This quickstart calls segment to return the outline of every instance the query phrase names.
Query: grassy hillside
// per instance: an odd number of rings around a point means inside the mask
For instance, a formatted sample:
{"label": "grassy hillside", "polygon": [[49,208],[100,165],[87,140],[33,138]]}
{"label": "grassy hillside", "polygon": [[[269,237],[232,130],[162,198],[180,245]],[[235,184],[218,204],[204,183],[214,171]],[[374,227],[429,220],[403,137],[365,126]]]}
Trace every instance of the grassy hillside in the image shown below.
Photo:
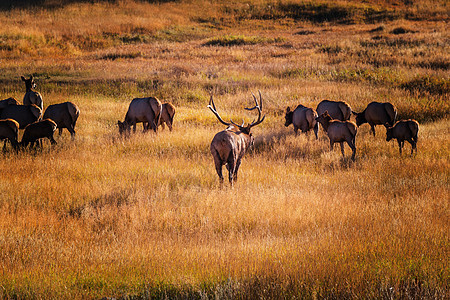
{"label": "grassy hillside", "polygon": [[[0,299],[35,298],[220,298],[446,298],[449,292],[449,208],[450,132],[448,2],[442,1],[73,1],[19,1],[14,7],[5,4],[0,12],[0,100],[11,96],[21,101],[25,90],[19,75],[34,75],[45,106],[65,101],[75,102],[81,109],[75,142],[66,131],[53,148],[46,142],[43,150],[15,153],[8,147],[0,159]],[[327,136],[321,131],[317,141],[312,134],[295,136],[291,127],[284,128],[284,110],[300,103],[313,108],[323,99],[344,100],[357,112],[373,101],[389,101],[397,107],[400,118],[414,118],[420,122],[418,153],[410,158],[410,144],[400,157],[396,142],[385,142],[385,129],[377,126],[377,137],[371,136],[367,123],[358,128],[356,161],[352,163],[348,146],[344,160],[338,149],[330,151]],[[211,93],[223,118],[251,122],[256,113],[245,111],[256,91],[261,90],[266,120],[252,130],[257,142],[243,161],[236,186],[220,188],[209,147],[214,134],[224,128],[206,107]],[[124,117],[131,98],[151,95],[177,105],[174,129],[119,138],[116,122]]]}

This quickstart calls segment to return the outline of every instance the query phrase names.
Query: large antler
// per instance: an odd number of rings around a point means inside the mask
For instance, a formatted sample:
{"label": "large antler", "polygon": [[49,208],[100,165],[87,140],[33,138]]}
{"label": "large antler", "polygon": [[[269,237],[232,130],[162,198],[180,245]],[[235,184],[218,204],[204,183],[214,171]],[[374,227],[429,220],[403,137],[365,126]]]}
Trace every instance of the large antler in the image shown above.
{"label": "large antler", "polygon": [[213,96],[211,95],[210,101],[208,106],[207,106],[214,114],[221,123],[227,126],[231,125],[231,123],[228,123],[224,121],[223,120],[220,116],[216,109],[213,99]]}
{"label": "large antler", "polygon": [[[259,92],[260,99],[259,104],[254,94],[252,93],[253,98],[255,102],[255,106],[251,108],[244,108],[247,110],[252,110],[257,109],[258,111],[258,118],[256,122],[254,121],[250,124],[246,127],[250,128],[259,124],[265,119],[265,114],[261,119],[262,107],[262,97],[260,91]],[[210,109],[221,123],[228,126],[232,124],[241,130],[245,128],[244,124],[244,120],[242,124],[243,125],[239,125],[230,120],[230,123],[223,121],[223,120],[218,113],[215,106],[213,99],[213,97],[211,96],[209,104],[207,107]]]}
{"label": "large antler", "polygon": [[254,94],[252,93],[253,98],[255,102],[255,106],[251,108],[244,108],[247,110],[252,110],[257,109],[258,111],[258,118],[256,122],[254,121],[248,126],[252,127],[255,126],[259,124],[265,119],[265,115],[264,115],[261,120],[262,104],[262,98],[260,90],[259,92],[260,102],[259,104]]}

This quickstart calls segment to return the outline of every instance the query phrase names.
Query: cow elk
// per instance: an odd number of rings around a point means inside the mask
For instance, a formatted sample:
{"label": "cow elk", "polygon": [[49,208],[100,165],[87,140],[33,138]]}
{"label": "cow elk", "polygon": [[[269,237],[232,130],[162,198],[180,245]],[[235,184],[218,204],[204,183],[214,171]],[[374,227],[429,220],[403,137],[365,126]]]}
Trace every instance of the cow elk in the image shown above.
{"label": "cow elk", "polygon": [[21,129],[25,128],[27,125],[37,121],[41,119],[42,115],[42,111],[37,105],[32,104],[30,105],[9,105],[4,108],[0,110],[0,119],[13,119],[19,123]]}
{"label": "cow elk", "polygon": [[63,102],[65,103],[54,104],[47,107],[43,116],[43,119],[50,119],[54,121],[58,127],[60,137],[64,128],[68,128],[67,129],[71,135],[71,138],[74,139],[75,137],[75,126],[80,113],[79,108],[74,103],[70,102]]}
{"label": "cow elk", "polygon": [[326,110],[333,120],[338,120],[343,121],[350,120],[352,110],[351,109],[350,105],[343,101],[322,100],[318,105],[316,109],[316,111],[319,116],[325,112]]}
{"label": "cow elk", "polygon": [[402,149],[404,145],[405,140],[409,142],[412,146],[411,151],[411,157],[413,154],[413,152],[415,149],[417,154],[417,144],[418,138],[419,124],[416,120],[410,119],[408,120],[401,120],[395,123],[394,127],[390,127],[386,124],[387,129],[386,136],[386,141],[389,141],[394,138],[397,139],[400,155],[402,154]]}
{"label": "cow elk", "polygon": [[53,135],[57,128],[57,124],[50,119],[44,119],[44,120],[33,123],[26,126],[24,131],[20,145],[25,149],[29,144],[34,145],[39,144],[39,139],[45,138],[49,139],[52,145],[57,144],[57,143],[54,139]]}
{"label": "cow elk", "polygon": [[294,131],[296,135],[299,128],[303,133],[307,133],[312,129],[313,129],[317,140],[318,136],[318,124],[316,120],[317,114],[315,110],[311,108],[306,107],[302,105],[298,105],[296,109],[292,111],[288,106],[286,110],[285,121],[285,126],[287,127],[292,123],[294,127]]}
{"label": "cow elk", "polygon": [[156,98],[152,97],[147,98],[136,98],[132,100],[130,104],[124,120],[124,122],[118,121],[119,133],[128,135],[131,130],[131,126],[133,126],[133,132],[136,132],[136,123],[143,123],[145,133],[148,129],[148,123],[152,129],[157,133],[157,125],[161,116],[162,106],[160,101]]}
{"label": "cow elk", "polygon": [[340,143],[341,148],[342,156],[345,157],[344,148],[344,142],[346,142],[352,150],[352,156],[351,158],[354,162],[355,158],[356,152],[355,140],[357,132],[357,128],[356,124],[350,121],[333,120],[326,110],[325,112],[317,117],[317,122],[321,123],[329,138],[330,142],[330,147],[332,151],[334,147],[334,143]]}
{"label": "cow elk", "polygon": [[388,102],[384,103],[376,102],[370,102],[364,111],[360,113],[351,111],[356,117],[356,124],[358,127],[363,124],[367,122],[370,126],[374,137],[375,135],[375,125],[387,125],[389,127],[393,126],[397,115],[397,110],[394,105]]}
{"label": "cow elk", "polygon": [[36,104],[42,111],[43,109],[43,102],[42,97],[39,92],[32,90],[37,87],[36,86],[32,74],[29,79],[27,79],[23,76],[21,76],[21,80],[25,82],[26,92],[23,99],[23,104],[26,105]]}
{"label": "cow elk", "polygon": [[229,181],[232,187],[236,180],[241,161],[246,152],[252,145],[254,141],[254,138],[250,132],[252,127],[258,125],[264,121],[265,115],[261,118],[262,108],[262,99],[260,91],[259,93],[260,99],[259,104],[253,93],[252,95],[255,102],[255,106],[251,108],[244,108],[247,110],[258,110],[258,119],[245,126],[243,121],[242,125],[238,125],[231,120],[229,122],[225,122],[220,116],[215,106],[212,95],[208,107],[222,124],[228,126],[228,128],[215,134],[210,146],[210,150],[213,156],[216,170],[222,186],[224,179],[222,173],[222,168],[225,164],[229,174]]}

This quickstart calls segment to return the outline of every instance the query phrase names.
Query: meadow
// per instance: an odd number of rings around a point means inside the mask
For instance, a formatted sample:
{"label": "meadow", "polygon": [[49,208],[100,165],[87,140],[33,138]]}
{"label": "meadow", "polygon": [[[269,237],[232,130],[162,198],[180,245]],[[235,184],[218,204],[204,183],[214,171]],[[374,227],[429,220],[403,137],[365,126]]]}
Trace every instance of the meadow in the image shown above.
{"label": "meadow", "polygon": [[[45,106],[71,100],[81,111],[74,142],[66,130],[53,147],[45,140],[43,149],[15,153],[8,148],[0,157],[0,299],[147,299],[152,298],[186,299],[448,299],[450,288],[449,271],[450,103],[450,62],[449,5],[446,1],[343,1],[205,1],[94,1],[6,1],[0,8],[0,99],[14,97],[21,101],[25,91],[20,76],[33,75]],[[343,159],[338,146],[330,152],[328,138],[320,128],[318,141],[312,133],[295,135],[292,127],[284,127],[285,107],[301,104],[315,108],[322,99],[343,100],[359,113],[372,101],[391,102],[397,107],[400,119],[413,118],[420,122],[418,153],[410,157],[408,142],[401,157],[396,142],[385,140],[385,128],[378,126],[373,138],[366,123],[358,128],[356,162],[351,161],[349,147]],[[225,129],[207,107],[211,94],[223,119],[251,122],[257,113],[244,111],[260,89],[266,120],[252,130],[256,143],[242,162],[237,183],[231,188],[226,180],[221,189],[209,147],[214,134]],[[158,134],[138,132],[125,140],[118,135],[117,120],[122,120],[133,97],[155,96],[177,106],[173,131],[159,129]]]}

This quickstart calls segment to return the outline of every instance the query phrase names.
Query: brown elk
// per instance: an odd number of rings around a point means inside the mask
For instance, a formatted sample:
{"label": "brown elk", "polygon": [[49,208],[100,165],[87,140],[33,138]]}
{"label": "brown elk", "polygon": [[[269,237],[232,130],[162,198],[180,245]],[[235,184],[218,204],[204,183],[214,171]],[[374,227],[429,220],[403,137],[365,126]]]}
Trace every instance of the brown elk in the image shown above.
{"label": "brown elk", "polygon": [[352,111],[352,112],[356,117],[356,123],[358,127],[364,123],[368,123],[371,127],[371,131],[375,137],[375,125],[385,125],[386,128],[391,127],[394,125],[397,115],[397,111],[396,107],[392,104],[388,102],[384,103],[374,102],[370,102],[366,108],[363,112],[359,113]]}
{"label": "brown elk", "polygon": [[229,174],[229,181],[232,187],[233,186],[233,182],[237,180],[237,175],[241,162],[241,161],[247,150],[254,143],[254,138],[250,132],[251,128],[261,123],[265,118],[265,114],[261,119],[262,105],[262,99],[260,91],[259,93],[260,99],[259,103],[254,95],[252,94],[256,105],[251,108],[244,108],[248,110],[258,109],[258,119],[254,121],[246,126],[244,126],[244,121],[241,126],[236,124],[231,120],[228,122],[223,121],[216,109],[212,95],[208,107],[212,111],[219,121],[221,123],[229,127],[228,128],[217,133],[214,137],[211,143],[210,150],[213,156],[216,170],[222,186],[224,179],[222,173],[222,168],[225,164]]}
{"label": "brown elk", "polygon": [[332,151],[334,147],[334,143],[340,143],[342,156],[345,157],[343,141],[347,143],[352,150],[352,156],[351,158],[354,162],[355,158],[356,152],[355,140],[357,132],[357,125],[350,121],[343,121],[332,119],[327,110],[325,112],[317,117],[316,121],[322,125],[328,136],[330,141],[330,147]]}
{"label": "brown elk", "polygon": [[32,74],[29,79],[27,79],[23,76],[21,76],[21,80],[25,82],[26,92],[23,99],[23,104],[26,105],[36,104],[42,111],[43,109],[43,102],[42,97],[39,92],[32,90],[37,87],[36,86]]}

